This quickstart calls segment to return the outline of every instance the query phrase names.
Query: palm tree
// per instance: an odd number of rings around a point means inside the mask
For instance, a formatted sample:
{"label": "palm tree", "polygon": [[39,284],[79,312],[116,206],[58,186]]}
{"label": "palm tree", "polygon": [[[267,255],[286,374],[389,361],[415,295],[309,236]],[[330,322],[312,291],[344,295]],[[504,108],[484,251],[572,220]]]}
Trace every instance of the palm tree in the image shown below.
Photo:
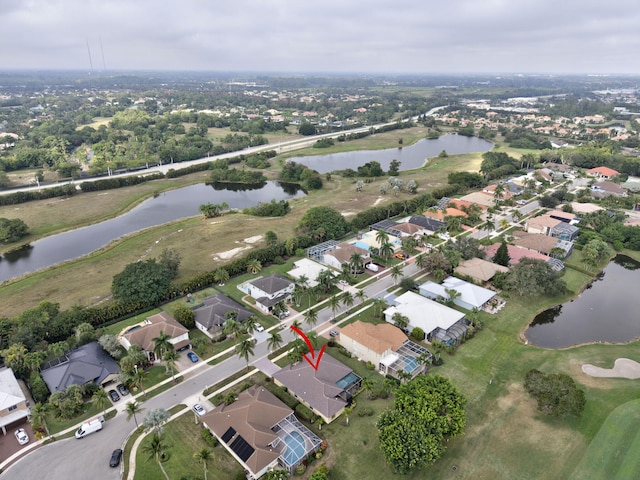
{"label": "palm tree", "polygon": [[291,297],[294,304],[298,307],[300,306],[300,303],[303,295],[303,291],[299,288],[295,287],[293,291]]}
{"label": "palm tree", "polygon": [[411,374],[403,370],[401,370],[397,372],[398,379],[403,383],[403,384],[410,380],[411,380],[412,376]]}
{"label": "palm tree", "polygon": [[367,299],[367,295],[364,290],[365,289],[360,289],[356,292],[355,297],[356,298],[357,298],[361,304]]}
{"label": "palm tree", "polygon": [[402,268],[400,264],[395,264],[397,265],[393,265],[390,269],[390,274],[396,285],[397,285],[397,279],[401,277],[403,272]]}
{"label": "palm tree", "polygon": [[342,304],[347,307],[347,309],[351,308],[353,306],[354,302],[354,298],[352,294],[348,291],[344,291],[341,297]]}
{"label": "palm tree", "polygon": [[212,452],[206,448],[202,448],[199,452],[194,453],[193,458],[201,462],[202,462],[204,470],[204,480],[207,480],[207,462],[212,459]]}
{"label": "palm tree", "polygon": [[225,321],[223,328],[223,333],[231,336],[234,338],[238,338],[242,333],[243,329],[241,324],[233,319],[229,319]]}
{"label": "palm tree", "polygon": [[43,428],[49,437],[49,433],[48,426],[46,420],[47,406],[39,402],[31,409],[31,414],[29,420],[33,428],[36,429]]}
{"label": "palm tree", "polygon": [[374,316],[378,317],[377,316],[382,314],[383,312],[388,306],[385,300],[381,298],[374,298],[373,303],[374,312]]}
{"label": "palm tree", "polygon": [[173,349],[173,345],[171,344],[169,340],[172,337],[163,331],[160,331],[157,337],[152,339],[154,346],[153,351],[157,359],[163,359],[166,352]]}
{"label": "palm tree", "polygon": [[254,275],[260,272],[262,268],[262,265],[260,261],[254,258],[252,258],[248,260],[246,264],[248,273],[254,274]]}
{"label": "palm tree", "polygon": [[147,376],[147,372],[141,368],[135,368],[134,372],[130,373],[130,382],[133,387],[142,389],[144,394],[146,395],[146,392],[144,388],[144,382]]}
{"label": "palm tree", "polygon": [[457,291],[456,289],[450,288],[445,288],[445,292],[448,296],[448,298],[445,303],[449,306],[453,306],[453,303],[454,305],[456,299],[462,295],[461,292]]}
{"label": "palm tree", "polygon": [[353,253],[350,258],[349,263],[349,267],[351,271],[351,273],[355,275],[356,274],[361,271],[364,267],[364,261],[363,256],[357,253]]}
{"label": "palm tree", "polygon": [[502,199],[506,192],[504,183],[498,183],[495,188],[494,191],[494,198],[498,201],[502,200]]}
{"label": "palm tree", "polygon": [[305,321],[311,326],[313,326],[317,324],[318,320],[318,312],[314,309],[308,309],[304,314]]}
{"label": "palm tree", "polygon": [[169,350],[162,359],[165,361],[166,373],[171,372],[172,378],[175,383],[175,371],[177,367],[177,363],[176,362],[178,358],[178,354],[173,350]]}
{"label": "palm tree", "polygon": [[393,255],[394,249],[391,243],[387,241],[384,241],[381,245],[379,251],[380,256],[386,260],[390,258]]}
{"label": "palm tree", "polygon": [[426,266],[426,257],[424,253],[422,253],[418,255],[415,260],[416,266],[421,270],[423,270]]}
{"label": "palm tree", "polygon": [[214,271],[213,279],[219,286],[223,286],[230,278],[230,276],[227,270],[223,268],[219,268]]}
{"label": "palm tree", "polygon": [[250,339],[246,339],[236,344],[235,350],[239,357],[245,360],[247,368],[248,368],[249,357],[254,355],[254,344]]}
{"label": "palm tree", "polygon": [[407,317],[399,312],[395,312],[392,317],[395,326],[399,328],[404,331],[407,327],[409,323],[409,321]]}
{"label": "palm tree", "polygon": [[335,295],[329,298],[329,306],[332,311],[333,315],[333,319],[335,322],[335,314],[339,307],[341,302],[339,297]]}
{"label": "palm tree", "polygon": [[489,218],[488,217],[486,221],[482,226],[482,228],[488,230],[495,230],[495,225],[494,221]]}
{"label": "palm tree", "polygon": [[350,405],[344,408],[344,412],[346,421],[346,426],[349,426],[349,418],[355,407],[355,404],[351,403]]}
{"label": "palm tree", "polygon": [[299,276],[296,282],[300,287],[300,288],[305,289],[308,287],[309,283],[309,278],[305,275],[303,274]]}
{"label": "palm tree", "polygon": [[129,421],[133,416],[137,429],[139,426],[137,419],[136,414],[141,412],[145,410],[140,405],[140,404],[135,401],[131,401],[126,404],[126,408],[125,411],[127,414],[127,421]]}
{"label": "palm tree", "polygon": [[106,408],[109,404],[109,398],[105,390],[100,387],[92,396],[92,400],[98,408],[103,410],[106,414]]}
{"label": "palm tree", "polygon": [[282,344],[283,340],[281,335],[280,334],[277,330],[273,330],[270,335],[269,339],[267,341],[268,347],[272,352],[278,349]]}
{"label": "palm tree", "polygon": [[388,242],[389,236],[387,232],[383,230],[378,230],[375,237],[376,241],[381,245],[386,242]]}
{"label": "palm tree", "polygon": [[142,448],[142,451],[149,454],[149,460],[155,459],[164,475],[167,480],[170,480],[161,462],[163,456],[167,446],[164,442],[164,436],[156,432],[151,438],[150,442],[145,444]]}
{"label": "palm tree", "polygon": [[361,387],[363,391],[367,392],[367,396],[370,400],[371,398],[371,393],[374,391],[375,387],[375,383],[370,377],[366,377],[364,378],[363,378],[361,383]]}
{"label": "palm tree", "polygon": [[502,219],[500,222],[500,228],[503,230],[505,230],[509,228],[510,226],[510,224],[508,220],[506,219]]}

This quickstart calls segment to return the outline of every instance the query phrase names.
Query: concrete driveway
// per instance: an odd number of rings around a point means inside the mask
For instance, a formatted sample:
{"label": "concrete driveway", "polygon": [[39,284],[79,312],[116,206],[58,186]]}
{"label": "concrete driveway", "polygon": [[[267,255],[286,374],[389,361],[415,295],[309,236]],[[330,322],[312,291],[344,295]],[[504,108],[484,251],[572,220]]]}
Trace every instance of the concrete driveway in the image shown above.
{"label": "concrete driveway", "polygon": [[[6,435],[2,436],[0,434],[0,459],[6,459],[20,450],[28,446],[36,440],[35,435],[29,423],[25,421],[24,423],[7,429]],[[15,431],[20,428],[24,428],[28,435],[30,440],[28,444],[22,445],[19,444],[14,434]]]}

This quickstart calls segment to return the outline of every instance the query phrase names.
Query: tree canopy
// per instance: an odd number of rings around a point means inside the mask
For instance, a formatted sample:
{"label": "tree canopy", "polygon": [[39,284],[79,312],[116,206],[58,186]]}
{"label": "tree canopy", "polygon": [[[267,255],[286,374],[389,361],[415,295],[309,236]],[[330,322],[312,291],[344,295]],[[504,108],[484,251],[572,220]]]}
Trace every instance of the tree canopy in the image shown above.
{"label": "tree canopy", "polygon": [[146,305],[154,305],[160,303],[168,293],[172,278],[174,278],[175,272],[157,262],[154,258],[150,260],[128,264],[122,272],[114,276],[111,289],[114,298],[125,303],[138,303]]}
{"label": "tree canopy", "polygon": [[566,414],[580,416],[584,409],[586,401],[584,391],[580,389],[569,375],[565,374],[546,374],[536,369],[532,369],[525,375],[524,387],[527,392],[537,400],[538,410],[550,415],[562,415]]}
{"label": "tree canopy", "polygon": [[399,387],[395,393],[394,407],[382,413],[377,424],[379,441],[386,459],[398,473],[405,474],[413,470],[433,463],[445,452],[445,444],[449,439],[462,434],[466,421],[465,407],[466,399],[446,378],[440,375],[419,376]]}
{"label": "tree canopy", "polygon": [[321,206],[310,208],[304,215],[298,224],[297,229],[302,233],[308,233],[315,236],[319,240],[337,239],[345,235],[350,229],[349,225],[344,217],[340,213],[329,207]]}
{"label": "tree canopy", "polygon": [[552,266],[544,261],[525,257],[516,265],[512,267],[508,275],[507,282],[507,289],[514,290],[521,296],[528,295],[558,295],[566,292],[566,284],[560,277],[559,273],[553,270]]}
{"label": "tree canopy", "polygon": [[18,241],[29,233],[27,225],[19,218],[14,219],[0,218],[0,242],[9,243]]}

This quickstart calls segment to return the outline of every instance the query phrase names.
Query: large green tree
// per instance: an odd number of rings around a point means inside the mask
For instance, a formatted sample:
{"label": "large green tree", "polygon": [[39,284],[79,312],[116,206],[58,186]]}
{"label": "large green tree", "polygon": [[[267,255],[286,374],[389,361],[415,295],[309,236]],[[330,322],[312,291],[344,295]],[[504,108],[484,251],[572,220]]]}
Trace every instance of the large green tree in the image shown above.
{"label": "large green tree", "polygon": [[399,387],[394,394],[394,407],[383,412],[377,423],[378,435],[383,453],[396,472],[404,474],[433,463],[441,456],[445,449],[445,445],[448,440],[462,434],[466,421],[465,407],[466,399],[445,377],[438,375],[421,375]]}
{"label": "large green tree", "polygon": [[29,233],[27,225],[22,220],[17,218],[15,219],[0,218],[0,242],[9,243],[18,241]]}
{"label": "large green tree", "polygon": [[318,233],[323,233],[321,240],[327,240],[340,238],[350,231],[349,225],[345,218],[338,212],[330,207],[319,206],[310,208],[304,215],[298,224],[297,229],[302,233],[308,233],[314,235]]}
{"label": "large green tree", "polygon": [[122,272],[114,276],[111,289],[114,298],[128,304],[154,305],[160,303],[164,298],[169,290],[174,273],[172,271],[160,264],[154,258],[150,260],[128,264]]}
{"label": "large green tree", "polygon": [[516,265],[511,268],[507,278],[507,288],[514,290],[521,296],[528,295],[549,295],[551,296],[563,294],[566,290],[566,284],[560,277],[559,273],[554,270],[551,265],[541,260],[529,258],[525,257]]}
{"label": "large green tree", "polygon": [[525,376],[524,387],[527,392],[537,400],[538,410],[551,415],[562,415],[566,414],[580,416],[583,412],[586,401],[584,391],[578,387],[573,379],[569,375],[563,374],[547,374],[535,369],[528,371]]}

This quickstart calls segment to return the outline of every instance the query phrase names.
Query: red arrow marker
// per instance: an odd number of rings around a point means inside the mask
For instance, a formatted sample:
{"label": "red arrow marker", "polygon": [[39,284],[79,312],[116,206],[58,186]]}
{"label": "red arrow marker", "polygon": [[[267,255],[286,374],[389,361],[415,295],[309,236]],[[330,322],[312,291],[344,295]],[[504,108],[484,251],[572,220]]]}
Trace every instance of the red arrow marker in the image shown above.
{"label": "red arrow marker", "polygon": [[309,349],[311,355],[311,359],[305,354],[302,355],[305,360],[317,371],[319,366],[320,361],[323,355],[326,348],[326,344],[322,347],[318,354],[318,356],[314,364],[313,359],[316,358],[313,346],[311,342],[305,334],[301,330],[296,327],[292,325],[290,328],[295,332],[300,335],[307,345]]}

